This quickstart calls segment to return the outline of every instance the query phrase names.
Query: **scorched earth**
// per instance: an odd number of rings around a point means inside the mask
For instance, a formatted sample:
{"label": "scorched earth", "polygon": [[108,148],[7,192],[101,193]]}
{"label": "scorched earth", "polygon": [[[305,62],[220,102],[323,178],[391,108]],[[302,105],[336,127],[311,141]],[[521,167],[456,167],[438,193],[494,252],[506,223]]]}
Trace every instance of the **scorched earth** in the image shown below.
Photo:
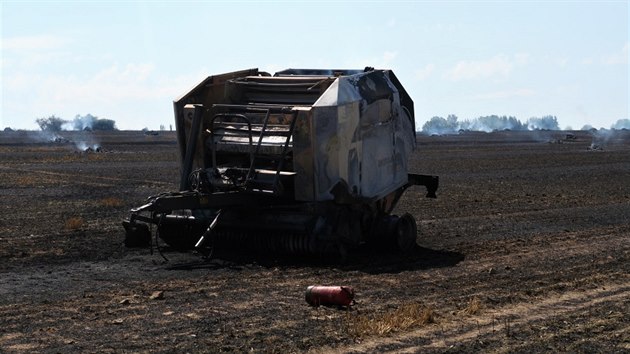
{"label": "scorched earth", "polygon": [[[174,134],[145,135],[140,132],[62,133],[63,139],[49,141],[31,132],[0,132],[0,352],[311,352],[626,352],[630,351],[630,132],[573,132],[521,132],[465,133],[449,136],[418,136],[418,148],[411,161],[411,172],[441,176],[437,200],[424,198],[424,188],[408,189],[395,213],[410,212],[418,221],[417,250],[404,255],[366,250],[355,252],[343,263],[260,256],[225,254],[206,262],[193,253],[124,248],[121,222],[133,206],[141,205],[147,196],[177,189],[179,168]],[[310,306],[303,300],[306,287],[319,284],[353,286],[358,303],[349,309]],[[80,141],[92,147],[91,151],[78,148]]]}

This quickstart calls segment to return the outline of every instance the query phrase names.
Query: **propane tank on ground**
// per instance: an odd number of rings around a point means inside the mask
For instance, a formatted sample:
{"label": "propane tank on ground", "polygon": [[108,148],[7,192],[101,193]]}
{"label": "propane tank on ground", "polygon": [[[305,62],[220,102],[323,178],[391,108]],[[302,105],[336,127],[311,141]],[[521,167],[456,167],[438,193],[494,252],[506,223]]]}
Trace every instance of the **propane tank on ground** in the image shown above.
{"label": "propane tank on ground", "polygon": [[321,305],[328,306],[349,306],[354,303],[354,291],[352,287],[344,286],[309,286],[305,293],[306,302],[312,306],[316,307]]}

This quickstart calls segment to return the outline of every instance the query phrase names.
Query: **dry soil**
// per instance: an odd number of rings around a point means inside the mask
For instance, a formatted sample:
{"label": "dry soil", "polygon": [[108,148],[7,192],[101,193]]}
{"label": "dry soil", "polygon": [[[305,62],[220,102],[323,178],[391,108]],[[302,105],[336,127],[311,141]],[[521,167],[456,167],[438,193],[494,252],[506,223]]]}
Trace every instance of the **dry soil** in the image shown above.
{"label": "dry soil", "polygon": [[[408,189],[395,213],[410,212],[418,221],[417,251],[404,255],[358,250],[344,264],[281,259],[219,258],[206,262],[193,253],[162,252],[167,261],[155,250],[124,248],[122,222],[131,207],[140,206],[149,195],[177,189],[179,168],[174,133],[162,132],[156,136],[139,132],[87,133],[63,133],[56,139],[31,132],[0,132],[0,353],[127,352],[429,352],[630,352],[630,132],[573,132],[525,132],[464,133],[448,136],[418,136],[418,148],[411,161],[411,172],[441,176],[437,200],[424,198],[423,188]],[[357,302],[351,309],[312,308],[303,300],[306,287],[315,284],[353,286]],[[411,306],[422,308],[423,319],[400,311]],[[84,146],[101,147],[101,152],[83,151]]]}

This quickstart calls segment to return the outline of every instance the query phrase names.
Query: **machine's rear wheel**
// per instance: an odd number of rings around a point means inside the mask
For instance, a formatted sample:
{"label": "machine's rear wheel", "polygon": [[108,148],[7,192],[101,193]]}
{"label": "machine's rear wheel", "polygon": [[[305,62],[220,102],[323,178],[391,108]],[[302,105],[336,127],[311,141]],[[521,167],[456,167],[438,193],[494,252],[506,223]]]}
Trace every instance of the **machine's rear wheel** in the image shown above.
{"label": "machine's rear wheel", "polygon": [[195,245],[207,228],[208,222],[204,220],[191,217],[171,215],[166,215],[158,224],[157,231],[160,238],[176,251],[184,251],[193,249]]}
{"label": "machine's rear wheel", "polygon": [[413,216],[407,213],[398,218],[396,223],[395,230],[395,238],[396,246],[398,250],[404,252],[408,252],[412,250],[416,245],[417,231],[417,227],[416,222]]}

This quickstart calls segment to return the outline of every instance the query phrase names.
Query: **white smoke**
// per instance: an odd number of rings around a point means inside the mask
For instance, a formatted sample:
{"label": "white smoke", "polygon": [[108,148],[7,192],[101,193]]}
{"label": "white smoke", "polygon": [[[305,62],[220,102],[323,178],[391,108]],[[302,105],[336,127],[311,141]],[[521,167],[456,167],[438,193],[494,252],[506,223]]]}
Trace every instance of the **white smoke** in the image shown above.
{"label": "white smoke", "polygon": [[98,118],[88,113],[88,114],[84,116],[76,115],[72,122],[71,122],[73,130],[83,131],[86,130],[92,130],[93,127]]}
{"label": "white smoke", "polygon": [[75,143],[76,148],[80,151],[88,151],[93,150],[91,151],[96,151],[100,150],[100,145],[95,143],[93,144],[88,144],[88,143],[84,141],[80,141]]}
{"label": "white smoke", "polygon": [[541,118],[535,117],[528,118],[527,125],[528,130],[560,130],[556,116],[545,116]]}
{"label": "white smoke", "polygon": [[422,126],[422,133],[433,135],[456,134],[462,131],[476,131],[487,132],[511,130],[521,131],[532,130],[560,130],[556,116],[533,117],[528,119],[526,123],[523,123],[515,117],[511,116],[499,116],[495,115],[478,117],[471,120],[458,121],[457,115],[450,115],[446,118],[436,116],[432,118]]}
{"label": "white smoke", "polygon": [[48,131],[35,131],[33,132],[27,132],[27,136],[29,140],[32,140],[36,142],[49,143],[70,143],[71,141],[56,132]]}
{"label": "white smoke", "polygon": [[610,127],[612,128],[610,129],[617,129],[619,130],[626,129],[630,130],[630,119],[620,119]]}
{"label": "white smoke", "polygon": [[630,139],[630,135],[627,128],[615,129],[605,129],[603,128],[598,130],[594,129],[590,130],[592,138],[592,142],[589,148],[591,150],[602,150],[610,145],[610,146],[615,145],[619,146],[620,144],[625,146]]}
{"label": "white smoke", "polygon": [[100,144],[98,140],[96,135],[90,130],[82,130],[84,131],[74,132],[75,138],[74,142],[77,150],[81,151],[96,150],[100,148]]}

